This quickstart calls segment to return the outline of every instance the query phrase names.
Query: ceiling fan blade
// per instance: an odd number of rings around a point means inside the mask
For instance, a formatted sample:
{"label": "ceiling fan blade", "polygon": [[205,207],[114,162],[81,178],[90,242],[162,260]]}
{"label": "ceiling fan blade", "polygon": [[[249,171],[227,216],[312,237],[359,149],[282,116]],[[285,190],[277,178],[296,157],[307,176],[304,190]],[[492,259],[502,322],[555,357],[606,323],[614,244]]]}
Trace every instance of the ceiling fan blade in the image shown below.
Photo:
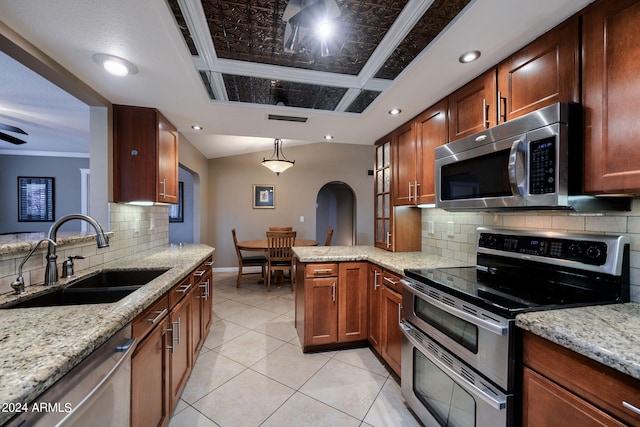
{"label": "ceiling fan blade", "polygon": [[9,142],[13,144],[17,144],[17,145],[26,143],[27,142],[23,140],[4,133],[0,131],[0,139]]}
{"label": "ceiling fan blade", "polygon": [[27,135],[29,134],[20,128],[2,123],[0,123],[0,129],[21,134]]}

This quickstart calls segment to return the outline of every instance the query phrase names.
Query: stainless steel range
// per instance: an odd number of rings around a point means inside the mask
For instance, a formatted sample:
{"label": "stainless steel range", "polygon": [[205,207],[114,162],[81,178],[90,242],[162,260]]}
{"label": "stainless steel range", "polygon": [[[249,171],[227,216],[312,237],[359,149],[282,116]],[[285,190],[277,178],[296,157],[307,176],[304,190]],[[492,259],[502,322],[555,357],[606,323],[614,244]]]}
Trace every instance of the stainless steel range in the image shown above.
{"label": "stainless steel range", "polygon": [[509,426],[517,424],[519,418],[520,348],[514,324],[516,315],[522,312],[629,301],[629,239],[624,236],[594,235],[479,228],[476,236],[478,265],[469,267],[406,269],[403,281],[403,302],[401,326],[403,330],[402,365],[402,393],[413,410],[426,426]]}

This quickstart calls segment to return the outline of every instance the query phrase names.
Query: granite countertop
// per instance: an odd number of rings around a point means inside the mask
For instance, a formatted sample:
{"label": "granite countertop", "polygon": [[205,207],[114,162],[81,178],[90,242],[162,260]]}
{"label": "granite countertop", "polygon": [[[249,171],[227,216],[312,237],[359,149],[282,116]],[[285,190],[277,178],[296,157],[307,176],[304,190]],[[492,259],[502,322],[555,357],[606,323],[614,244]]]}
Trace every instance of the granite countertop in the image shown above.
{"label": "granite countertop", "polygon": [[371,246],[318,246],[314,247],[294,247],[293,251],[297,258],[302,262],[337,262],[360,261],[368,261],[401,275],[404,274],[404,269],[409,268],[427,268],[450,267],[467,266],[471,264],[465,262],[439,256],[427,254],[422,252],[390,252]]}
{"label": "granite countertop", "polygon": [[[169,268],[168,271],[118,302],[106,304],[36,308],[10,309],[0,310],[0,406],[6,403],[30,403],[39,395],[128,323],[137,315],[176,284],[213,253],[214,249],[205,245],[183,245],[157,248],[137,254],[124,260],[119,260],[79,273],[78,277],[103,269],[113,269],[122,270],[138,268]],[[0,306],[18,299],[24,299],[24,295],[18,296],[10,294],[0,295]],[[45,291],[43,286],[27,286],[26,291],[28,295]],[[0,410],[0,426],[14,415]]]}
{"label": "granite countertop", "polygon": [[516,317],[516,325],[521,328],[631,376],[640,380],[640,310],[640,303],[628,303],[535,312],[520,314]]}

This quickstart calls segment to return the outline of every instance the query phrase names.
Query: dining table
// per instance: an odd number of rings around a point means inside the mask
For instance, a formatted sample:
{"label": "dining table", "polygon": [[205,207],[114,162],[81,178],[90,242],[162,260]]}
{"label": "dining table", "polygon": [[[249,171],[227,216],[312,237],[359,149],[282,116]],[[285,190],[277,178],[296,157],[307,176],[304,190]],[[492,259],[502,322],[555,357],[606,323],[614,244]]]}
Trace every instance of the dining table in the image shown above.
{"label": "dining table", "polygon": [[[250,240],[240,241],[236,244],[240,250],[255,251],[268,251],[268,244],[267,239],[257,239],[255,240]],[[320,243],[316,240],[300,239],[296,239],[294,246],[316,246]]]}

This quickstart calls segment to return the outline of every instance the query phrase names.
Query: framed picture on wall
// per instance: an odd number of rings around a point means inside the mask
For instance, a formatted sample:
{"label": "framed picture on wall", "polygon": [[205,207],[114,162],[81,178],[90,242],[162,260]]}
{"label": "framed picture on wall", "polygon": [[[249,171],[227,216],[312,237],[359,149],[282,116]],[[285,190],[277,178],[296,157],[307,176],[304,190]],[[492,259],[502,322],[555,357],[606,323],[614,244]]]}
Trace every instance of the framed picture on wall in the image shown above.
{"label": "framed picture on wall", "polygon": [[179,181],[178,186],[178,204],[169,204],[169,222],[184,222],[184,205],[183,201],[184,187],[184,183]]}
{"label": "framed picture on wall", "polygon": [[268,208],[275,208],[274,200],[275,190],[275,185],[257,185],[253,184],[253,209]]}
{"label": "framed picture on wall", "polygon": [[55,217],[54,212],[54,177],[18,177],[18,222],[53,222]]}

